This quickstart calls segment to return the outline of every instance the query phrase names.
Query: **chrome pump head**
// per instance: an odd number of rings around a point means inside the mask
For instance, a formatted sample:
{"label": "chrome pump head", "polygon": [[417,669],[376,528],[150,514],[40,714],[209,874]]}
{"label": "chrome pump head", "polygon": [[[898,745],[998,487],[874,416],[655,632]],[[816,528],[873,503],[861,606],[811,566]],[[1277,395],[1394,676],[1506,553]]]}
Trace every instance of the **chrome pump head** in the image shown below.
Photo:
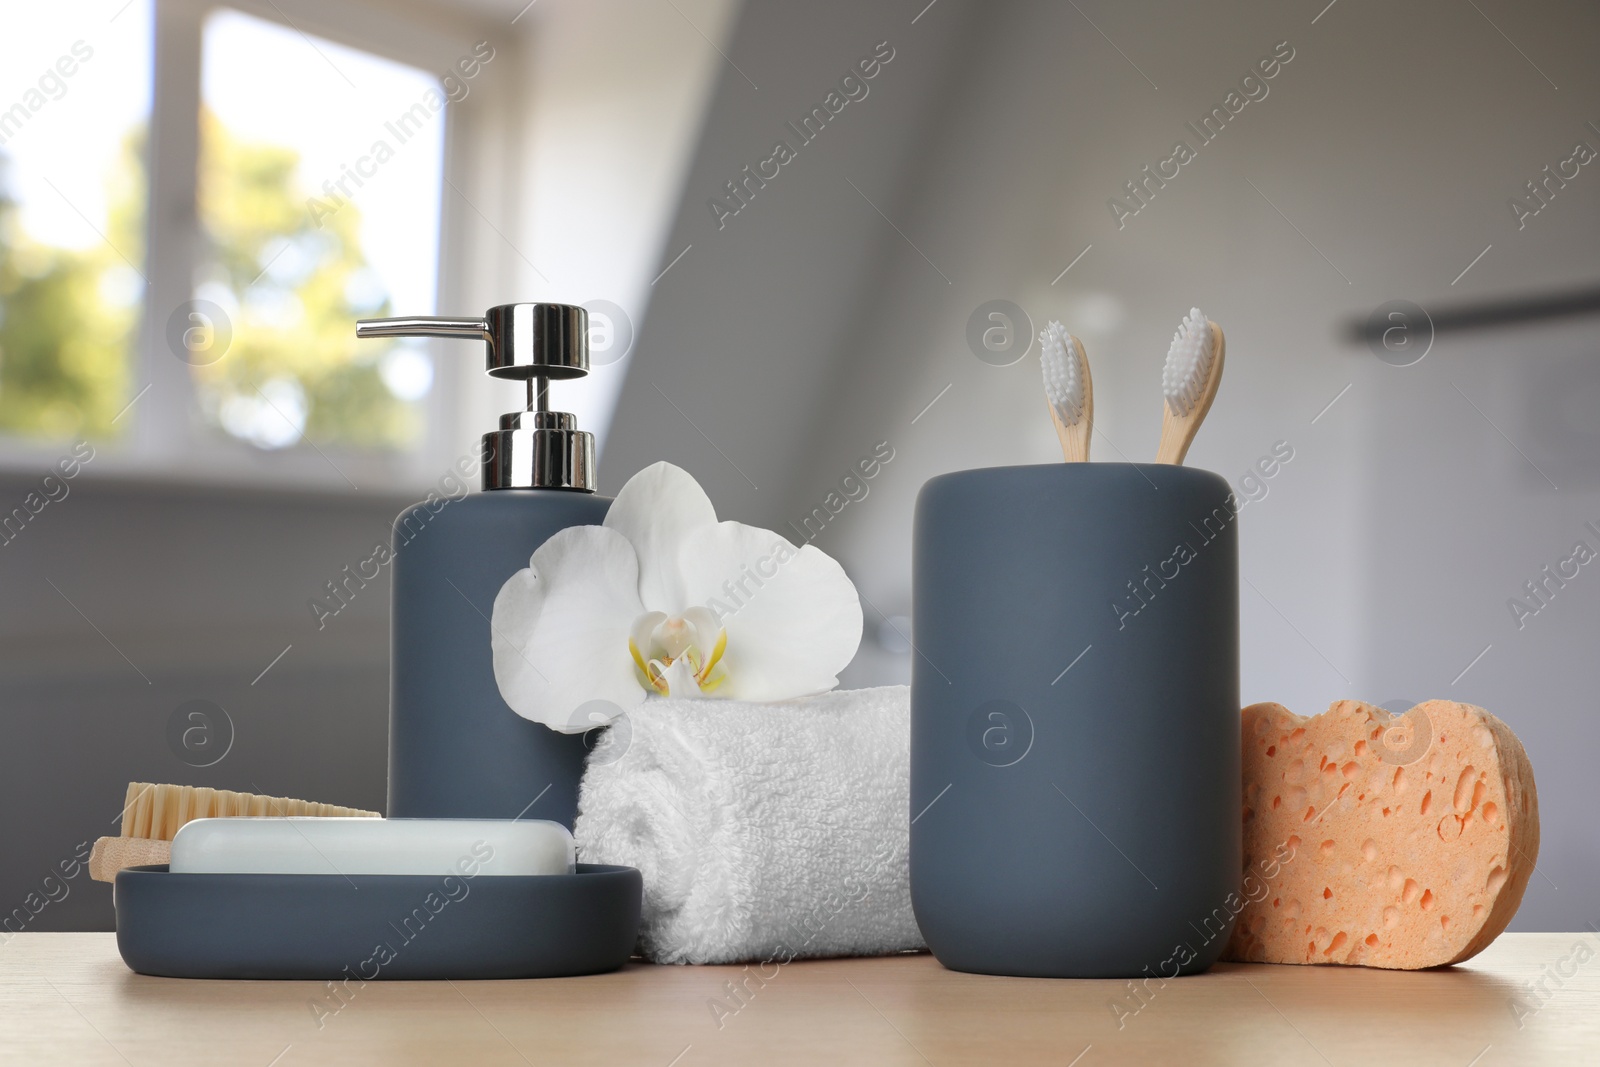
{"label": "chrome pump head", "polygon": [[527,410],[501,416],[498,430],[482,436],[482,487],[486,490],[517,488],[544,488],[595,491],[595,448],[592,434],[577,429],[573,414],[548,410],[548,382],[580,378],[589,372],[588,314],[584,307],[549,303],[516,303],[491,307],[482,318],[410,317],[358,320],[357,338],[416,336],[477,339],[487,342],[486,369],[491,376],[527,382]]}

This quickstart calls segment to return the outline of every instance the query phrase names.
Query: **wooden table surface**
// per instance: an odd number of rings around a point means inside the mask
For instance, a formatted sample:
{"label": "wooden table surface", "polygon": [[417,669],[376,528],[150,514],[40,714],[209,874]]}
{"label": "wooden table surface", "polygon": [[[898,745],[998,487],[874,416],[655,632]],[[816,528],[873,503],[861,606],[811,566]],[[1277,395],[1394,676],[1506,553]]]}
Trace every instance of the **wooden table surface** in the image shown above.
{"label": "wooden table surface", "polygon": [[[285,1067],[310,1064],[620,1064],[668,1067],[720,1064],[927,1065],[986,1064],[1094,1067],[1107,1064],[1436,1065],[1440,1067],[1600,1063],[1600,936],[1589,934],[1508,934],[1465,966],[1430,973],[1232,964],[1152,989],[1139,1011],[1124,982],[1017,979],[951,973],[928,956],[799,962],[768,970],[765,982],[741,968],[631,966],[613,974],[583,978],[494,982],[369,982],[337,1002],[320,983],[188,981],[137,976],[123,966],[111,934],[18,934],[0,946],[0,1063]],[[731,997],[728,984],[744,981],[743,1004]]]}

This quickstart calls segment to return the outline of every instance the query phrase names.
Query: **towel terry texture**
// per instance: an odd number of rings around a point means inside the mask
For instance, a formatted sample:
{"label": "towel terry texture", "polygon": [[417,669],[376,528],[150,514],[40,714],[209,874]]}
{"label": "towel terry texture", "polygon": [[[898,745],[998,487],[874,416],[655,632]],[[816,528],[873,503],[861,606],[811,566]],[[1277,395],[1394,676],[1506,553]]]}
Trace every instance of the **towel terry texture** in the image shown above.
{"label": "towel terry texture", "polygon": [[652,698],[599,738],[583,777],[575,833],[581,861],[633,865],[643,872],[644,892],[640,947],[646,958],[659,963],[707,964],[893,953],[925,947],[912,913],[909,889],[909,689],[897,686],[845,691],[778,703]]}

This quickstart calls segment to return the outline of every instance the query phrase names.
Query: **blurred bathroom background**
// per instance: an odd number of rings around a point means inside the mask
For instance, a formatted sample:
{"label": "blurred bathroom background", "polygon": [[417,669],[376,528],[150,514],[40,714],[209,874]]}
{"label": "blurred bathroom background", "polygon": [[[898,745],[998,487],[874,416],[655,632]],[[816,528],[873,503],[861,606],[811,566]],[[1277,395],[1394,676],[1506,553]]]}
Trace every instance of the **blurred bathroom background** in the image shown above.
{"label": "blurred bathroom background", "polygon": [[[1058,459],[1030,335],[1058,317],[1087,343],[1097,386],[1096,460],[1152,460],[1160,431],[1160,370],[1170,332],[1193,303],[1227,329],[1227,376],[1188,462],[1227,475],[1246,504],[1242,514],[1243,697],[1313,713],[1346,696],[1399,708],[1438,696],[1487,706],[1523,737],[1539,780],[1544,842],[1516,930],[1589,929],[1599,879],[1600,569],[1572,562],[1578,542],[1600,550],[1600,165],[1598,9],[1573,0],[1131,2],[662,0],[88,0],[70,5],[9,5],[0,19],[0,888],[6,914],[83,842],[115,831],[128,781],[182,782],[382,809],[386,750],[388,575],[359,579],[395,512],[430,492],[458,492],[450,471],[518,392],[484,377],[477,344],[355,345],[350,320],[380,313],[471,313],[517,299],[587,303],[594,318],[595,374],[553,392],[599,439],[603,490],[659,458],[692,470],[724,516],[815,538],[858,583],[868,625],[848,686],[907,682],[911,667],[909,531],[917,488],[937,472]],[[110,889],[80,876],[28,928],[110,929]],[[857,460],[886,447],[894,456],[871,481],[841,484]]]}

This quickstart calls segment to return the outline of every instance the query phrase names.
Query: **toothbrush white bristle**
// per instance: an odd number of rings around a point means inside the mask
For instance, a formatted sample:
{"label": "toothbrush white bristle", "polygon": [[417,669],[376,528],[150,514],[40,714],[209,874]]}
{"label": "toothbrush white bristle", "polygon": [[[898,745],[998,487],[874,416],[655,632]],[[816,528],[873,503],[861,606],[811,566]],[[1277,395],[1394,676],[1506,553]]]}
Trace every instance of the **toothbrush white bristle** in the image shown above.
{"label": "toothbrush white bristle", "polygon": [[1039,336],[1044,387],[1048,399],[1064,426],[1075,426],[1083,418],[1084,382],[1079,363],[1080,355],[1071,337],[1060,322],[1052,320]]}
{"label": "toothbrush white bristle", "polygon": [[1199,308],[1193,308],[1175,333],[1168,352],[1163,372],[1163,390],[1166,402],[1173,415],[1182,417],[1190,415],[1200,398],[1213,361],[1213,344],[1210,324]]}

